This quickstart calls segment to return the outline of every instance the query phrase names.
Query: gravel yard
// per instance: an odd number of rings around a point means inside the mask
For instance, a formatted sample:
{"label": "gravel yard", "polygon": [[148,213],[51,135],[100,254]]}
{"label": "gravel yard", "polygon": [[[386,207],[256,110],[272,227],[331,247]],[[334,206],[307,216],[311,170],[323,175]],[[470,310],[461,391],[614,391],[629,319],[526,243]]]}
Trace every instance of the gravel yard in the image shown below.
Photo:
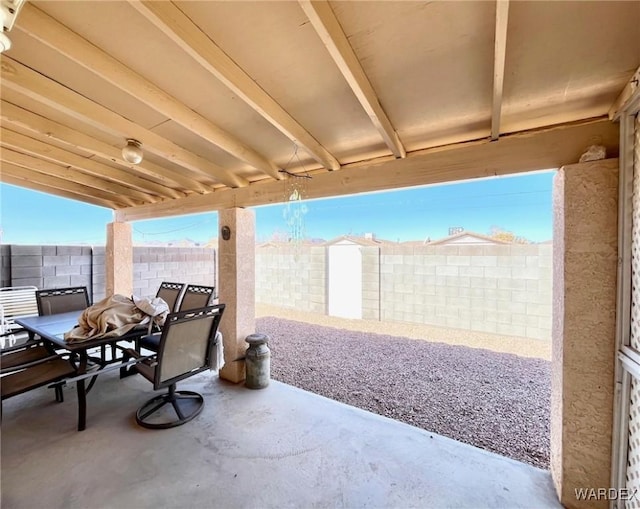
{"label": "gravel yard", "polygon": [[367,331],[350,330],[294,321],[272,316],[257,318],[257,330],[270,336],[272,378],[321,395],[543,468],[549,466],[550,362],[540,358],[526,357],[479,348],[379,334]]}

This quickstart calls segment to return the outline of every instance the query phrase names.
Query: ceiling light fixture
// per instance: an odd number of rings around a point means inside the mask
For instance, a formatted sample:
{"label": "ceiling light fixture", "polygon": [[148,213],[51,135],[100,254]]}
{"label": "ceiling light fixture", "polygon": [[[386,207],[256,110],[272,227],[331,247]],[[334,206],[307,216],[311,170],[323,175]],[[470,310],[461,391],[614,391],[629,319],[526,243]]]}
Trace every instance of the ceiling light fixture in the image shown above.
{"label": "ceiling light fixture", "polygon": [[132,164],[138,164],[142,161],[143,157],[142,144],[138,140],[132,139],[127,139],[127,144],[122,150],[122,155],[124,160]]}
{"label": "ceiling light fixture", "polygon": [[25,0],[0,0],[0,53],[9,50],[11,47],[11,42],[5,32],[9,32],[12,28],[15,22],[17,16]]}

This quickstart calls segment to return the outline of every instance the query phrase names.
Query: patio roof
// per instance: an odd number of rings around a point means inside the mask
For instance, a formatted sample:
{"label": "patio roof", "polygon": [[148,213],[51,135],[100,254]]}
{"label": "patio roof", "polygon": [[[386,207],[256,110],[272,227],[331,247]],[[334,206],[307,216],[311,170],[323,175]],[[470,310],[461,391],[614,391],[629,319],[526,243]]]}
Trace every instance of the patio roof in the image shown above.
{"label": "patio roof", "polygon": [[16,508],[155,507],[326,507],[515,508],[520,507],[559,508],[549,472],[274,381],[266,389],[255,391],[227,383],[218,383],[216,377],[205,373],[179,383],[179,389],[195,390],[205,395],[206,404],[200,417],[178,428],[155,431],[132,426],[135,410],[154,393],[149,382],[137,376],[121,380],[113,373],[101,376],[90,394],[88,428],[79,434],[75,429],[77,408],[72,388],[65,389],[65,403],[54,403],[52,392],[44,388],[3,402],[2,445],[2,506]]}
{"label": "patio roof", "polygon": [[[345,2],[101,2],[76,1],[32,2],[24,5],[11,32],[12,48],[2,56],[2,168],[1,181],[115,209],[122,221],[284,201],[284,172],[309,173],[308,197],[330,196],[556,167],[576,161],[589,143],[605,144],[611,157],[617,155],[617,129],[606,117],[640,63],[640,2]],[[129,137],[141,141],[145,158],[138,166],[122,161],[121,150]]]}

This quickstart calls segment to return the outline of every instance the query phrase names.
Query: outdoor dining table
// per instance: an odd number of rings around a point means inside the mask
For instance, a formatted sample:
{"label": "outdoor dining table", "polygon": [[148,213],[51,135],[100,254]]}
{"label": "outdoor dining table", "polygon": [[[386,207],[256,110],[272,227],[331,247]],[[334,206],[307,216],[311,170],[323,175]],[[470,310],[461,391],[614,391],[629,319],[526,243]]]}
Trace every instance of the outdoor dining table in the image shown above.
{"label": "outdoor dining table", "polygon": [[[73,378],[76,382],[78,401],[78,432],[86,428],[87,395],[88,391],[85,382],[89,360],[88,350],[106,345],[112,345],[120,341],[133,341],[146,333],[147,329],[136,328],[128,333],[118,337],[94,338],[79,342],[67,343],[64,338],[64,333],[74,328],[78,323],[78,319],[82,312],[77,311],[63,313],[44,316],[17,317],[14,321],[27,331],[31,340],[37,335],[44,340],[50,342],[54,348],[65,349],[78,359],[77,376]],[[122,359],[114,359],[108,363],[122,362]],[[101,371],[95,371],[90,374],[97,376]]]}

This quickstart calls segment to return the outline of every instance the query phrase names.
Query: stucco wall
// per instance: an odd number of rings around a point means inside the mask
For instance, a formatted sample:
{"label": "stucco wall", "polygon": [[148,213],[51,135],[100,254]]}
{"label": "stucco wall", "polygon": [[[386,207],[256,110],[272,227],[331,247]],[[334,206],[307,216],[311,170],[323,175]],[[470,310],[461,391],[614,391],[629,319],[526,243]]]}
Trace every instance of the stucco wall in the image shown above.
{"label": "stucco wall", "polygon": [[554,183],[554,269],[552,395],[551,430],[551,468],[555,484],[562,504],[570,508],[607,508],[607,500],[577,501],[574,490],[578,488],[608,488],[610,483],[611,441],[612,437],[615,352],[615,318],[616,300],[618,163],[617,159],[565,166],[557,173]]}

